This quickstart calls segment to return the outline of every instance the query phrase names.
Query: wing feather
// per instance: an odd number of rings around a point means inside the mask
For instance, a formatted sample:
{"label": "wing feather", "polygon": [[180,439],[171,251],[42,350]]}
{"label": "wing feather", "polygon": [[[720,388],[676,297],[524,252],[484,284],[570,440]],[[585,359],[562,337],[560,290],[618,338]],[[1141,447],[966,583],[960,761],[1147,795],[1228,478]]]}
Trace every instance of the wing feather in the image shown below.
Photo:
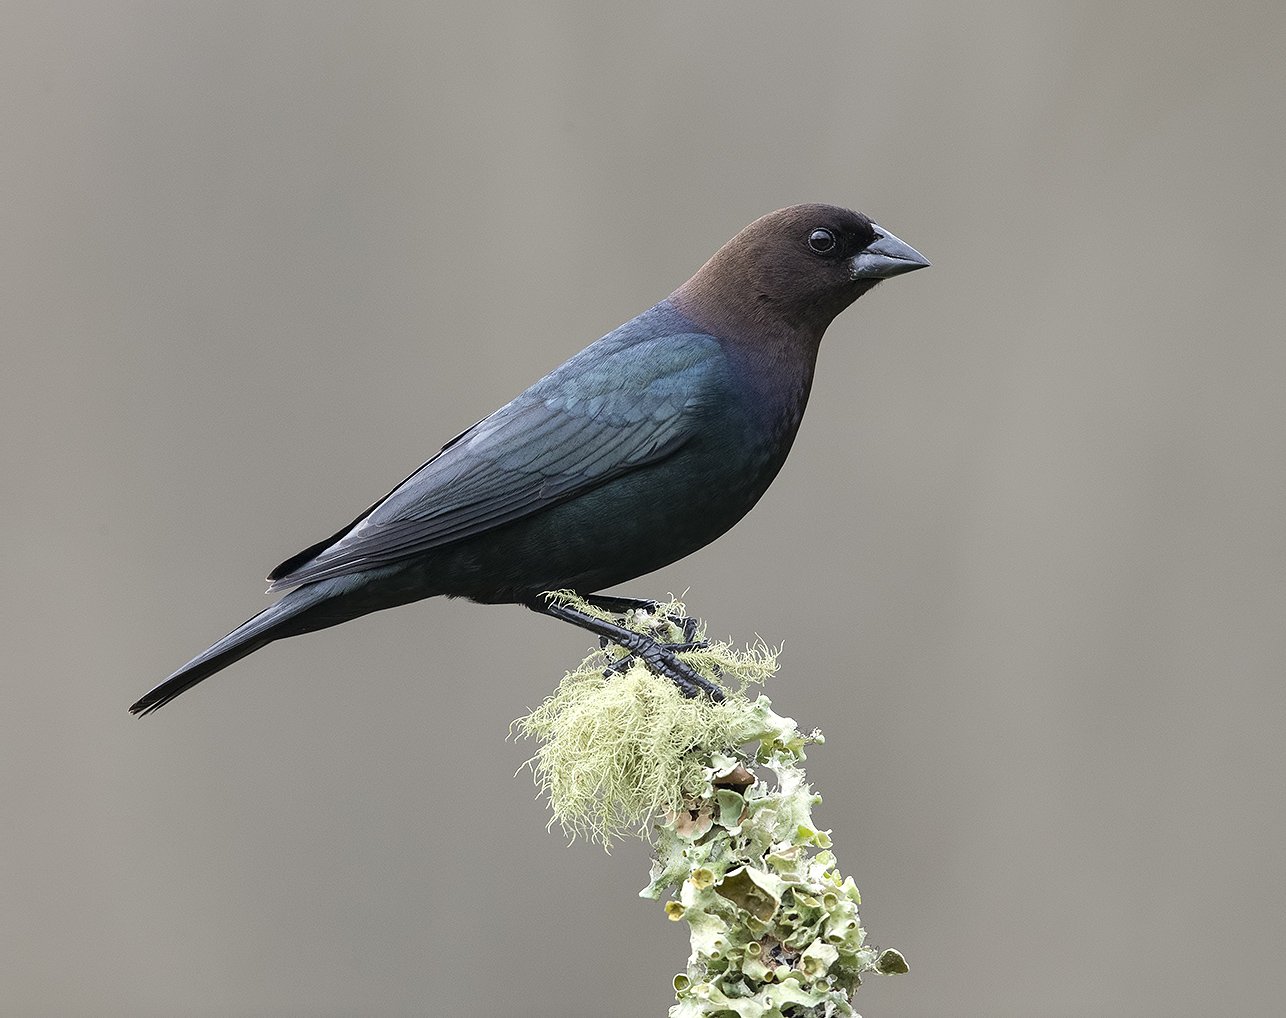
{"label": "wing feather", "polygon": [[271,589],[280,589],[395,562],[516,520],[673,453],[697,432],[703,407],[716,398],[725,364],[719,342],[701,334],[685,334],[599,348],[613,336],[601,340],[452,441],[346,529],[273,570]]}

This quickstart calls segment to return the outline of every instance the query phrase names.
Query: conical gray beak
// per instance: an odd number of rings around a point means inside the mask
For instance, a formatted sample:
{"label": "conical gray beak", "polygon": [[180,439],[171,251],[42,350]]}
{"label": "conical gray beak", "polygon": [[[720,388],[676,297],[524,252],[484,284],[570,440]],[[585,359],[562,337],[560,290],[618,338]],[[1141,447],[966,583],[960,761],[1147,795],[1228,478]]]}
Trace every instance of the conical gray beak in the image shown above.
{"label": "conical gray beak", "polygon": [[851,259],[851,279],[882,279],[929,266],[930,262],[913,248],[877,224],[872,224],[877,238]]}

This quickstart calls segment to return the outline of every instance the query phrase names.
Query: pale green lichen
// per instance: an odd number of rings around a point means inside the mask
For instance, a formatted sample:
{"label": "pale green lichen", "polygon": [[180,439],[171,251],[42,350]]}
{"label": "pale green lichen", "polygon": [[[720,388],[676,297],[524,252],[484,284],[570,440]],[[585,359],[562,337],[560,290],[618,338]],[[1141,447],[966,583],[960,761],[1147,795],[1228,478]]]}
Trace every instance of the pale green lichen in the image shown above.
{"label": "pale green lichen", "polygon": [[[745,686],[761,682],[776,670],[776,653],[763,645],[742,649],[713,640],[708,647],[682,653],[681,658],[728,689],[728,699],[718,704],[705,697],[685,698],[670,680],[659,678],[636,660],[621,674],[603,674],[625,658],[626,652],[613,644],[592,653],[560,683],[559,689],[536,710],[514,722],[513,731],[542,743],[529,764],[541,791],[548,797],[555,823],[571,836],[585,836],[609,846],[613,839],[631,831],[646,836],[652,816],[676,811],[706,785],[702,765],[692,748],[703,746],[737,746],[753,737],[755,723],[748,718]],[[677,642],[684,637],[670,617],[682,617],[683,604],[673,600],[652,612],[632,611],[624,624],[663,642]],[[603,615],[571,595],[557,595],[582,611]]]}
{"label": "pale green lichen", "polygon": [[[693,751],[703,762],[706,786],[686,803],[687,817],[710,815],[711,825],[697,834],[678,817],[667,817],[655,830],[656,856],[646,898],[674,897],[666,906],[669,917],[689,922],[692,948],[686,972],[675,980],[677,1002],[670,1018],[813,1018],[853,1014],[852,1000],[865,972],[906,972],[906,964],[899,952],[868,946],[858,912],[861,897],[852,879],[840,876],[828,833],[814,826],[811,809],[821,801],[806,782],[803,767],[805,743],[820,740],[820,735],[802,736],[792,720],[773,713],[765,696],[746,706],[762,727],[755,744],[729,753],[728,748]],[[746,775],[759,772],[753,784],[745,785]]]}
{"label": "pale green lichen", "polygon": [[[586,834],[604,843],[630,829],[652,839],[656,851],[649,884],[640,894],[651,899],[666,897],[667,918],[689,924],[691,949],[686,972],[675,976],[671,1018],[806,1018],[853,1015],[852,1000],[864,973],[907,972],[901,953],[869,946],[857,912],[861,898],[852,878],[840,875],[828,832],[815,827],[811,811],[822,799],[812,792],[803,769],[806,745],[823,741],[819,732],[803,735],[792,719],[775,714],[766,696],[747,697],[746,683],[761,682],[776,670],[776,655],[763,647],[741,651],[721,643],[683,657],[705,675],[730,687],[725,703],[683,698],[671,683],[636,664],[622,674],[605,677],[603,671],[624,654],[615,648],[591,655],[538,710],[515,723],[517,731],[543,741],[531,763],[538,785],[549,796],[554,822],[573,834]],[[625,625],[670,642],[680,637],[665,615],[683,615],[677,601],[654,613],[633,613]]]}

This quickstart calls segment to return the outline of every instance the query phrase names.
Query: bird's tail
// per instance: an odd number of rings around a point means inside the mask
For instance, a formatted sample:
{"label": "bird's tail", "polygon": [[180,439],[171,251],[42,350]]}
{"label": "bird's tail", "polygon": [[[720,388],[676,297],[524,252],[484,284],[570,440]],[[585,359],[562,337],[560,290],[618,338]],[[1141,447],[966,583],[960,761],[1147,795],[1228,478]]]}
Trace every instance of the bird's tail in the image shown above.
{"label": "bird's tail", "polygon": [[279,601],[253,617],[169,676],[130,707],[130,713],[141,716],[151,713],[211,675],[276,640],[338,624],[365,612],[344,610],[337,603],[330,583],[318,583],[304,586],[290,592]]}

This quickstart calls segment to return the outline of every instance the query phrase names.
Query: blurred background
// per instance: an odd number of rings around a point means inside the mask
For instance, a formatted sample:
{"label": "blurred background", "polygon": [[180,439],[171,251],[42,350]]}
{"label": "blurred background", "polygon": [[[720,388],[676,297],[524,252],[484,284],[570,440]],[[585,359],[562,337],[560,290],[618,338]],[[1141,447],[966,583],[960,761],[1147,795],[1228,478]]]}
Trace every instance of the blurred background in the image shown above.
{"label": "blurred background", "polygon": [[647,881],[648,849],[564,844],[519,768],[533,747],[505,741],[510,720],[541,701],[592,640],[518,608],[429,601],[268,648],[142,722],[125,713],[136,696],[261,607],[265,571],[345,523],[454,435],[596,337],[665,296],[741,226],[774,207],[816,199],[864,209],[934,262],[866,297],[829,329],[808,416],[786,469],[756,511],[717,545],[627,588],[637,596],[682,592],[716,635],[785,643],[784,669],[769,691],[779,710],[828,734],[809,764],[845,872],[855,875],[871,940],[906,952],[910,975],[867,982],[856,1004],[872,1015],[1279,1015],[1285,995],[1286,543],[1286,189],[1283,182],[1286,13],[1271,4],[737,4],[41,3],[0,5],[0,285],[5,719],[1,736],[0,1009],[11,1015],[664,1015],[687,954],[686,932],[635,893]]}

